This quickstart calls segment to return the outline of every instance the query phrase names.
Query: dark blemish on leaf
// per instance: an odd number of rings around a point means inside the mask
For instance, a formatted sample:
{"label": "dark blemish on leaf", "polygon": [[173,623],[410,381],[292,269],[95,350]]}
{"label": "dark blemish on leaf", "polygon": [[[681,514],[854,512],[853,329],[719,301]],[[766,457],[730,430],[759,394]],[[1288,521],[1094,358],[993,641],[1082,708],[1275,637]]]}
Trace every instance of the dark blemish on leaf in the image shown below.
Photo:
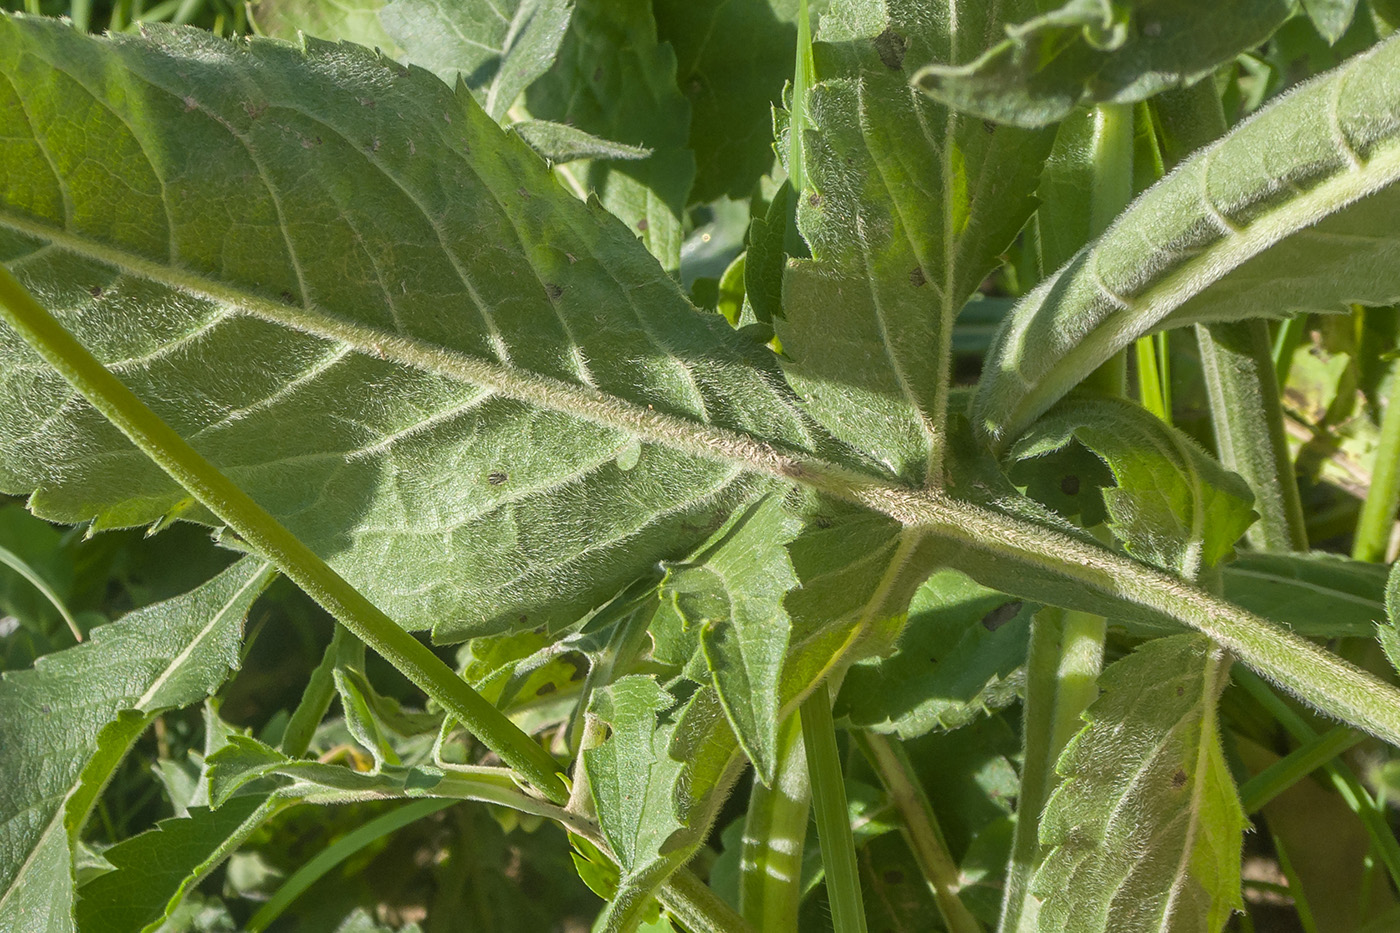
{"label": "dark blemish on leaf", "polygon": [[821,197],[819,193],[813,192],[808,199],[809,206],[815,208],[820,206],[821,202]]}
{"label": "dark blemish on leaf", "polygon": [[1188,779],[1186,772],[1179,768],[1173,776],[1171,781],[1173,789],[1179,789],[1185,785]]}
{"label": "dark blemish on leaf", "polygon": [[523,626],[528,623],[528,616],[525,614],[521,614],[518,618],[518,623]]}
{"label": "dark blemish on leaf", "polygon": [[47,704],[41,704],[40,709],[41,713],[46,714],[51,714],[51,707]]}
{"label": "dark blemish on leaf", "polygon": [[280,299],[287,305],[296,305],[297,303],[295,297],[288,291],[284,290],[279,295]]}
{"label": "dark blemish on leaf", "polygon": [[604,76],[604,70],[602,66],[598,66],[594,71],[592,75],[592,80],[596,82],[601,81]]}
{"label": "dark blemish on leaf", "polygon": [[983,120],[982,125],[985,132],[990,135],[996,133],[997,125],[992,120]]}
{"label": "dark blemish on leaf", "polygon": [[1068,496],[1073,496],[1078,494],[1080,490],[1080,481],[1077,475],[1070,474],[1062,477],[1059,485],[1062,493]]}
{"label": "dark blemish on leaf", "polygon": [[833,523],[831,519],[825,516],[818,516],[814,521],[815,526],[820,529],[828,529],[832,527]]}
{"label": "dark blemish on leaf", "polygon": [[92,298],[95,299],[101,299],[105,293],[101,286],[92,286],[89,291]]}
{"label": "dark blemish on leaf", "polygon": [[556,302],[562,297],[564,290],[560,285],[553,283],[546,283],[545,288],[547,296],[551,302]]}
{"label": "dark blemish on leaf", "polygon": [[494,486],[499,486],[505,484],[508,479],[508,475],[502,471],[493,471],[488,474],[487,478],[489,483]]}
{"label": "dark blemish on leaf", "polygon": [[373,109],[376,106],[376,102],[370,98],[359,98],[359,102],[362,106]]}
{"label": "dark blemish on leaf", "polygon": [[873,40],[877,52],[883,64],[892,71],[897,71],[901,69],[907,47],[907,40],[890,28],[887,28]]}
{"label": "dark blemish on leaf", "polygon": [[993,632],[1012,619],[1021,611],[1023,605],[1022,601],[1014,601],[1002,605],[984,615],[980,622],[987,631]]}
{"label": "dark blemish on leaf", "polygon": [[535,694],[538,696],[545,696],[557,692],[557,685],[548,682],[539,687]]}
{"label": "dark blemish on leaf", "polygon": [[531,196],[529,192],[525,187],[522,186],[517,189],[517,193],[526,200],[530,200]]}
{"label": "dark blemish on leaf", "polygon": [[649,227],[649,223],[646,218],[642,218],[637,222],[636,226],[638,230],[642,231],[646,231]]}
{"label": "dark blemish on leaf", "polygon": [[322,139],[318,136],[311,139],[302,138],[301,144],[304,149],[309,149],[322,144]]}
{"label": "dark blemish on leaf", "polygon": [[893,885],[901,884],[904,880],[904,876],[903,872],[896,869],[891,869],[884,872],[883,879],[886,884]]}
{"label": "dark blemish on leaf", "polygon": [[926,277],[921,267],[917,266],[909,272],[909,281],[916,288],[924,286],[927,282]]}
{"label": "dark blemish on leaf", "polygon": [[1175,694],[1179,697],[1183,696],[1185,692],[1184,686],[1178,686]]}

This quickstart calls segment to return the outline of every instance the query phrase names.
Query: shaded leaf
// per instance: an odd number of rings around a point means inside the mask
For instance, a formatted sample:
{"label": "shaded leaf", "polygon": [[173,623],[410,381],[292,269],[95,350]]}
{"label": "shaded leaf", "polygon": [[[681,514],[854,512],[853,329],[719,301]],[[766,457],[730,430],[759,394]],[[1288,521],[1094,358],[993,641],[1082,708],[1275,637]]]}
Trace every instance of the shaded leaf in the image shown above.
{"label": "shaded leaf", "polygon": [[948,111],[908,86],[913,69],[930,59],[963,61],[980,47],[984,36],[1000,27],[998,4],[959,4],[958,17],[935,14],[913,0],[862,0],[833,7],[823,19],[815,52],[817,81],[805,103],[811,128],[803,135],[807,185],[799,194],[798,222],[814,260],[791,264],[784,284],[784,318],[777,323],[787,372],[812,413],[842,439],[872,453],[892,473],[912,483],[941,479],[949,356],[954,316],[990,271],[1029,215],[1040,160],[1051,143],[1051,133],[992,127]]}
{"label": "shaded leaf", "polygon": [[667,43],[658,41],[651,5],[643,0],[580,0],[554,66],[530,88],[525,100],[532,117],[571,125],[598,137],[654,150],[648,159],[630,162],[579,161],[557,170],[578,194],[596,193],[602,204],[639,236],[667,271],[679,269],[683,214],[694,175],[694,155],[687,149],[691,109],[676,84],[676,55]]}
{"label": "shaded leaf", "polygon": [[904,740],[935,730],[955,729],[1015,701],[1022,687],[1030,615],[1037,608],[980,586],[956,571],[938,571],[919,588],[910,606],[908,621],[892,656],[861,661],[848,670],[833,712],[857,727],[895,733]]}
{"label": "shaded leaf", "polygon": [[[730,510],[775,486],[714,456],[752,443],[737,432],[690,445],[691,427],[711,424],[802,449],[812,436],[763,350],[687,303],[675,283],[613,218],[563,192],[534,153],[488,118],[469,96],[349,45],[226,42],[193,30],[150,29],[150,38],[89,39],[48,19],[0,19],[0,138],[0,256],[78,336],[196,447],[401,624],[452,640],[509,627],[574,622],[663,559],[681,559],[723,522]],[[5,329],[0,332],[0,384],[13,403],[0,407],[0,489],[28,494],[38,515],[104,527],[209,516]],[[59,192],[64,187],[88,208],[69,216]],[[64,132],[75,111],[91,118],[82,135]],[[122,178],[79,168],[121,164]],[[669,423],[664,447],[650,427]]]}
{"label": "shaded leaf", "polygon": [[1386,607],[1387,621],[1377,623],[1378,635],[1386,655],[1394,668],[1400,672],[1400,560],[1392,566],[1386,590]]}
{"label": "shaded leaf", "polygon": [[630,146],[600,138],[568,125],[540,120],[526,120],[511,124],[510,129],[519,135],[533,149],[553,165],[584,159],[610,159],[633,160],[646,158],[653,154],[652,150],[637,146]]}
{"label": "shaded leaf", "polygon": [[73,885],[69,849],[96,798],[128,748],[157,711],[191,704],[213,693],[238,665],[243,618],[272,575],[268,566],[247,558],[191,593],[139,610],[95,630],[89,642],[42,657],[31,670],[6,673],[0,681],[0,745],[14,768],[0,795],[0,927],[19,930],[73,930]]}
{"label": "shaded leaf", "polygon": [[1104,693],[1084,715],[1089,724],[1069,743],[1057,767],[1064,780],[1047,804],[1041,823],[1041,842],[1049,851],[1032,884],[1042,901],[1037,930],[1130,933],[1165,930],[1220,931],[1232,911],[1243,907],[1240,886],[1240,855],[1246,822],[1220,743],[1215,703],[1228,680],[1229,661],[1203,636],[1188,634],[1152,640],[1105,669],[1099,681]]}
{"label": "shaded leaf", "polygon": [[1061,449],[1073,439],[1099,455],[1111,469],[1117,486],[1103,491],[1110,528],[1130,554],[1190,579],[1231,555],[1235,543],[1255,517],[1251,508],[1253,495],[1240,476],[1227,471],[1188,436],[1129,400],[1100,398],[1069,400],[1040,419],[1017,442],[1009,455],[1021,461]]}
{"label": "shaded leaf", "polygon": [[378,48],[395,58],[403,53],[383,28],[379,15],[386,0],[255,0],[250,7],[250,16],[262,34],[296,42],[300,33],[325,39],[349,41],[372,48]]}
{"label": "shaded leaf", "polygon": [[1351,24],[1356,12],[1358,0],[1301,0],[1304,9],[1318,31],[1330,43],[1335,43],[1347,30]]}
{"label": "shaded leaf", "polygon": [[1015,438],[1031,421],[1109,357],[1145,333],[1172,327],[1310,310],[1337,311],[1351,303],[1386,304],[1400,297],[1400,237],[1396,237],[1400,202],[1400,86],[1400,41],[1390,40],[1277,100],[1213,145],[1199,151],[1133,203],[1107,232],[1021,301],[1003,328],[984,370],[975,405],[977,427],[1004,442]]}
{"label": "shaded leaf", "polygon": [[1192,83],[1268,38],[1293,12],[1290,0],[1237,0],[1231,3],[1213,3],[1200,0],[1073,0],[1006,30],[1006,37],[966,66],[936,58],[915,76],[916,83],[928,93],[958,109],[980,117],[1021,126],[1042,126],[1066,117],[1079,102],[1129,102],[1142,100],[1170,87]]}
{"label": "shaded leaf", "polygon": [[744,199],[774,163],[770,108],[779,102],[784,84],[792,78],[798,0],[747,0],[743,2],[696,3],[691,0],[656,0],[654,7],[659,38],[672,46],[677,56],[677,82],[691,105],[690,148],[696,153],[697,171],[691,201],[705,203],[721,196]]}
{"label": "shaded leaf", "polygon": [[240,840],[246,836],[250,819],[255,827],[263,821],[264,798],[257,796],[238,797],[217,810],[193,806],[186,817],[163,820],[155,828],[124,841],[102,852],[105,859],[117,869],[99,876],[80,888],[76,915],[79,929],[87,933],[129,933],[153,929],[170,917],[194,883],[228,855],[230,838]]}
{"label": "shaded leaf", "polygon": [[1371,637],[1376,621],[1384,616],[1385,569],[1381,566],[1355,561],[1331,553],[1275,554],[1244,552],[1222,568],[1225,598],[1275,622],[1283,623],[1299,634],[1314,638]]}
{"label": "shaded leaf", "polygon": [[569,25],[573,0],[391,0],[379,13],[384,31],[403,49],[407,59],[432,71],[452,85],[459,75],[478,97],[485,111],[498,122],[527,87],[551,66]]}

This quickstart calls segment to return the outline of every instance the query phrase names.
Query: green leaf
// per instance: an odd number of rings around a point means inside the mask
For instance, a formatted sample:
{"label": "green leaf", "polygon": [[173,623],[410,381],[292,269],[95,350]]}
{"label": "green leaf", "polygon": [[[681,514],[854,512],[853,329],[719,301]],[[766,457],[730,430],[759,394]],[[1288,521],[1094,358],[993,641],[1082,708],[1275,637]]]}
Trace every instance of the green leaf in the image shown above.
{"label": "green leaf", "polygon": [[1349,29],[1356,12],[1358,0],[1302,0],[1303,8],[1320,34],[1330,43],[1335,43]]}
{"label": "green leaf", "polygon": [[690,0],[656,0],[654,7],[659,38],[673,47],[677,57],[677,80],[693,111],[689,141],[698,165],[691,201],[705,203],[722,196],[746,199],[759,179],[772,168],[774,159],[770,109],[780,101],[784,83],[792,77],[798,0],[748,0],[744,2],[695,3]]}
{"label": "green leaf", "polygon": [[392,0],[380,11],[379,18],[386,33],[403,49],[407,59],[432,71],[452,85],[459,75],[477,96],[484,110],[498,122],[526,88],[551,66],[567,31],[572,11],[572,0]]}
{"label": "green leaf", "polygon": [[153,829],[126,840],[103,852],[103,857],[117,869],[99,876],[80,888],[76,914],[78,928],[87,933],[130,933],[155,929],[171,915],[194,883],[228,855],[228,840],[247,836],[247,823],[262,824],[264,799],[258,795],[236,798],[215,811],[205,807],[191,807],[187,817],[163,820]]}
{"label": "green leaf", "polygon": [[1283,624],[1299,634],[1314,638],[1371,637],[1376,621],[1384,615],[1385,568],[1322,552],[1303,554],[1270,554],[1244,551],[1222,568],[1225,597],[1257,614]]}
{"label": "green leaf", "polygon": [[1165,89],[1194,82],[1263,41],[1293,13],[1290,0],[1237,0],[1231,3],[1212,3],[1199,0],[1073,0],[1006,30],[1006,37],[967,65],[938,58],[914,77],[919,87],[942,102],[979,117],[1026,127],[1042,126],[1065,118],[1079,102],[1131,102],[1145,99]]}
{"label": "green leaf", "polygon": [[1386,590],[1386,613],[1389,621],[1377,623],[1377,631],[1383,648],[1393,667],[1400,672],[1400,560],[1392,566]]}
{"label": "green leaf", "polygon": [[554,66],[525,95],[532,117],[568,124],[602,138],[653,149],[650,159],[624,163],[579,161],[556,171],[580,195],[596,193],[603,206],[626,223],[668,271],[678,270],[683,216],[694,175],[694,155],[687,149],[691,109],[676,84],[676,55],[669,45],[659,41],[650,3],[641,0],[580,0]]}
{"label": "green leaf", "polygon": [[784,319],[776,323],[788,375],[813,414],[841,438],[874,455],[890,473],[917,484],[941,480],[952,324],[965,301],[993,268],[1030,213],[1038,166],[1053,139],[1050,133],[991,127],[954,113],[909,89],[912,69],[930,59],[951,60],[971,55],[980,36],[997,25],[995,4],[968,5],[956,19],[931,21],[920,3],[861,0],[829,10],[814,48],[818,81],[806,101],[811,127],[803,138],[808,186],[799,195],[798,221],[814,260],[791,265],[784,286]]}
{"label": "green leaf", "polygon": [[673,600],[687,628],[698,628],[701,645],[719,698],[741,744],[765,783],[771,783],[777,761],[777,736],[783,713],[782,677],[792,623],[782,605],[786,593],[799,583],[785,549],[801,525],[785,509],[781,497],[772,497],[747,509],[716,544],[697,555],[694,560],[671,568],[661,587]]}
{"label": "green leaf", "polygon": [[613,159],[630,160],[643,159],[653,155],[652,150],[642,147],[626,145],[599,138],[569,125],[540,120],[526,120],[511,124],[510,129],[519,135],[533,149],[552,164],[560,164],[584,159]]}
{"label": "green leaf", "polygon": [[97,628],[89,642],[41,658],[31,670],[6,673],[0,681],[0,744],[9,760],[23,767],[0,790],[0,927],[19,930],[73,930],[73,886],[69,849],[96,798],[128,748],[155,712],[196,702],[214,692],[238,665],[243,618],[272,575],[268,566],[248,558],[188,594],[133,612],[119,621]]}
{"label": "green leaf", "polygon": [[1098,455],[1111,469],[1117,486],[1103,492],[1110,528],[1130,554],[1191,580],[1233,554],[1233,546],[1256,516],[1251,509],[1253,495],[1240,476],[1227,471],[1184,433],[1160,420],[1141,406],[1120,398],[1071,399],[1040,419],[1016,443],[1009,455],[1022,461],[1059,450],[1074,439]]}
{"label": "green leaf", "polygon": [[[0,256],[174,428],[407,629],[435,626],[439,639],[578,619],[662,559],[681,559],[722,523],[731,509],[773,488],[773,482],[738,470],[722,451],[772,449],[751,436],[801,449],[811,444],[810,430],[764,354],[716,316],[697,313],[625,228],[561,190],[532,151],[489,119],[469,96],[351,46],[228,43],[192,30],[150,29],[150,39],[89,40],[51,20],[0,19],[1,110]],[[152,523],[171,515],[211,520],[6,330],[0,333],[0,384],[16,403],[0,407],[0,489],[28,495],[38,515],[103,527]],[[75,111],[89,115],[82,135],[65,132]],[[122,177],[80,167],[122,165]],[[68,214],[62,192],[84,208]],[[670,424],[664,444],[650,426]]]}
{"label": "green leaf", "polygon": [[977,426],[1002,442],[1014,439],[1031,421],[1108,358],[1142,335],[1166,328],[1310,310],[1337,311],[1350,303],[1385,304],[1400,298],[1399,189],[1393,184],[1400,175],[1400,41],[1390,40],[1279,99],[1213,145],[1198,152],[1132,204],[1111,229],[1023,299],[1008,320],[985,368],[975,404]]}
{"label": "green leaf", "polygon": [[908,622],[892,656],[865,660],[849,668],[833,712],[855,726],[910,739],[935,730],[957,729],[1016,700],[1022,685],[1030,616],[1036,608],[979,585],[954,570],[938,571],[918,589],[909,610]]}
{"label": "green leaf", "polygon": [[1034,892],[1043,899],[1037,930],[1056,931],[1131,933],[1162,930],[1219,931],[1233,910],[1243,908],[1240,886],[1240,856],[1246,820],[1221,749],[1216,712],[1217,697],[1228,681],[1229,660],[1204,636],[1189,634],[1153,640],[1105,669],[1099,681],[1104,695],[1084,714],[1088,724],[1066,749],[1057,767],[1064,780],[1047,805],[1041,824],[1041,844],[1050,850],[1034,881]]}
{"label": "green leaf", "polygon": [[382,26],[379,15],[386,0],[256,0],[250,6],[250,15],[261,34],[296,42],[300,33],[324,39],[349,41],[373,48],[379,48],[386,54],[397,57],[404,51],[396,45]]}

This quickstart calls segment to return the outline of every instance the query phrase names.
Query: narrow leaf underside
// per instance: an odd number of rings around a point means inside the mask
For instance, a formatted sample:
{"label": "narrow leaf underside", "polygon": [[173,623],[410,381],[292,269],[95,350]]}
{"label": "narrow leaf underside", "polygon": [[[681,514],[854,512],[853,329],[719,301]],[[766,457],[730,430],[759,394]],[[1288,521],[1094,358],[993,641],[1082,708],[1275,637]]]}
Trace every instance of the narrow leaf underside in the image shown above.
{"label": "narrow leaf underside", "polygon": [[1388,304],[1400,298],[1400,167],[1400,41],[1390,40],[1281,98],[1213,146],[1199,152],[1131,205],[1109,230],[1018,304],[999,336],[985,369],[975,406],[978,428],[1008,441],[1106,359],[1142,335],[1168,327],[1287,314],[1298,311],[1340,311],[1349,303]]}
{"label": "narrow leaf underside", "polygon": [[966,60],[1001,29],[1003,8],[1019,4],[995,2],[916,3],[911,0],[865,0],[836,7],[823,19],[816,55],[819,81],[807,100],[812,129],[804,137],[808,186],[799,203],[799,223],[815,258],[788,269],[783,306],[788,317],[778,325],[790,376],[812,412],[838,436],[876,455],[891,473],[913,483],[941,480],[952,320],[1029,216],[1038,165],[1052,135],[981,124],[941,107],[909,85],[911,73],[925,62]]}
{"label": "narrow leaf underside", "polygon": [[[0,930],[72,930],[73,893],[68,833],[76,833],[95,792],[103,786],[129,743],[147,723],[144,714],[194,703],[214,692],[238,663],[243,618],[270,576],[267,566],[247,558],[191,593],[139,610],[117,622],[97,628],[87,643],[43,657],[31,670],[6,673],[0,681],[0,743],[10,772],[0,792]],[[119,734],[107,737],[99,757],[99,735],[124,710],[134,710]],[[100,757],[103,773],[94,773],[89,763]]]}
{"label": "narrow leaf underside", "polygon": [[[727,428],[801,449],[811,437],[778,379],[719,318],[697,314],[628,230],[560,189],[528,147],[496,126],[467,96],[351,45],[230,43],[190,30],[153,30],[149,39],[89,40],[52,20],[0,19],[0,256],[74,333],[178,431],[405,627],[436,627],[444,640],[504,626],[576,618],[662,556],[682,556],[739,504],[773,485],[717,460],[725,443],[764,449]],[[0,412],[0,489],[32,494],[31,507],[46,518],[109,527],[153,523],[172,513],[209,519],[7,330],[0,337],[0,392],[24,402]],[[690,451],[638,442],[658,428]]]}

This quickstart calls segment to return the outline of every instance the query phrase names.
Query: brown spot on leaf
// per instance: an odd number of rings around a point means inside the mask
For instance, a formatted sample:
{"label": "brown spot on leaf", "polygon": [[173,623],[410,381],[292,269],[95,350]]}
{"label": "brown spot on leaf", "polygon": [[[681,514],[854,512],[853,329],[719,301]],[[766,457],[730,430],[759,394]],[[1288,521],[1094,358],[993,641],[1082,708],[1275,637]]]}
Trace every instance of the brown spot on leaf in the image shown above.
{"label": "brown spot on leaf", "polygon": [[1023,605],[1022,601],[1012,601],[996,608],[985,614],[981,620],[981,624],[988,632],[993,632],[1012,619],[1021,611]]}
{"label": "brown spot on leaf", "polygon": [[636,226],[639,231],[644,231],[648,230],[649,226],[649,221],[645,218],[641,218],[643,219],[638,220]]}
{"label": "brown spot on leaf", "polygon": [[1189,777],[1183,769],[1178,769],[1171,779],[1172,789],[1179,789],[1185,785]]}
{"label": "brown spot on leaf", "polygon": [[536,692],[536,696],[545,696],[557,692],[557,685],[547,682],[540,686]]}
{"label": "brown spot on leaf", "polygon": [[821,197],[819,193],[813,192],[808,199],[809,206],[815,208],[820,206],[821,202]]}
{"label": "brown spot on leaf", "polygon": [[525,200],[530,200],[531,196],[529,192],[525,187],[522,186],[517,189],[517,193]]}
{"label": "brown spot on leaf", "polygon": [[1059,485],[1062,493],[1068,496],[1073,496],[1078,494],[1080,490],[1080,481],[1077,475],[1070,474],[1062,477]]}
{"label": "brown spot on leaf", "polygon": [[487,479],[490,484],[494,486],[499,486],[505,484],[508,479],[508,475],[502,471],[493,471],[488,474]]}
{"label": "brown spot on leaf", "polygon": [[279,296],[283,303],[290,305],[296,305],[297,301],[290,291],[283,290]]}
{"label": "brown spot on leaf", "polygon": [[553,283],[546,283],[545,288],[548,297],[551,302],[556,302],[562,297],[564,290],[560,285]]}
{"label": "brown spot on leaf", "polygon": [[1182,686],[1178,686],[1176,690],[1176,695],[1179,697],[1183,696],[1185,692],[1185,688]]}
{"label": "brown spot on leaf", "polygon": [[982,124],[984,131],[989,135],[994,134],[998,126],[992,120],[983,120]]}
{"label": "brown spot on leaf", "polygon": [[893,885],[901,884],[904,880],[904,875],[902,871],[895,869],[891,869],[883,872],[883,879],[886,884]]}
{"label": "brown spot on leaf", "polygon": [[604,70],[602,66],[597,66],[592,75],[592,80],[596,82],[601,81],[604,76]]}
{"label": "brown spot on leaf", "polygon": [[89,291],[92,298],[95,299],[101,299],[104,295],[104,291],[102,287],[96,285],[91,287]]}
{"label": "brown spot on leaf", "polygon": [[927,279],[921,267],[917,266],[909,272],[909,280],[912,285],[917,288],[923,286],[927,283]]}
{"label": "brown spot on leaf", "polygon": [[907,47],[907,40],[901,35],[895,32],[891,28],[887,28],[873,40],[875,48],[883,64],[892,71],[897,71],[901,69]]}

